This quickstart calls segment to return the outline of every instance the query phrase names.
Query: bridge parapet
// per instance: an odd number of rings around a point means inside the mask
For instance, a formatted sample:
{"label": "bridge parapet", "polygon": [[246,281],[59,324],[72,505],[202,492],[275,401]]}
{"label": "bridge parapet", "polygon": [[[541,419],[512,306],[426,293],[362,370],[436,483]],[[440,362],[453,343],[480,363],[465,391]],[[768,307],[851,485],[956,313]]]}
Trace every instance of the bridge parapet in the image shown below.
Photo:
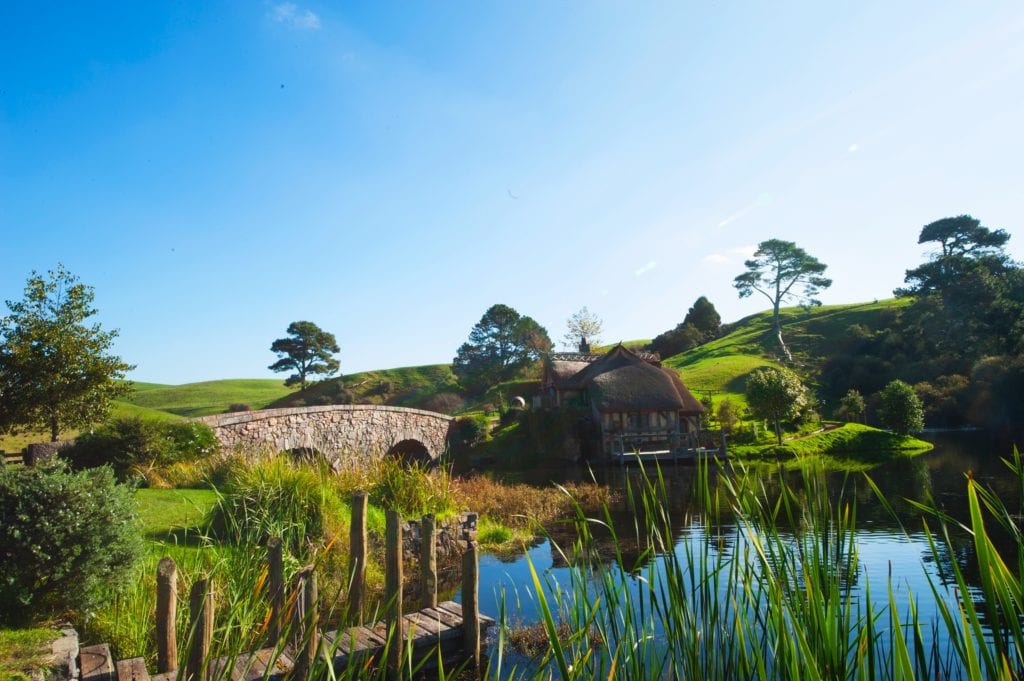
{"label": "bridge parapet", "polygon": [[384,455],[404,443],[419,443],[432,460],[444,453],[453,416],[412,408],[377,405],[328,405],[307,407],[258,410],[212,415],[195,419],[211,427],[223,447],[230,449],[268,447],[279,450],[313,449],[329,457],[347,455]]}

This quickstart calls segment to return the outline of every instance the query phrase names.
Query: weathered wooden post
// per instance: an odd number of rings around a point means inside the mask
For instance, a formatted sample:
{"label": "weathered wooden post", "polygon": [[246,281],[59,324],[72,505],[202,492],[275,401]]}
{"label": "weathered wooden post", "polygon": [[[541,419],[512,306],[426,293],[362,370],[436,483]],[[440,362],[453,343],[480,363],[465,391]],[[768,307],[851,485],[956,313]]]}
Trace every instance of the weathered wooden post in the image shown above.
{"label": "weathered wooden post", "polygon": [[192,587],[190,595],[190,623],[191,641],[189,655],[186,666],[185,681],[207,681],[207,671],[205,664],[209,656],[212,641],[213,623],[213,592],[208,579],[203,579],[195,582]]}
{"label": "weathered wooden post", "polygon": [[462,605],[464,636],[464,652],[471,661],[471,666],[479,676],[481,659],[480,652],[480,625],[478,587],[479,580],[478,569],[479,551],[477,542],[469,539],[466,551],[463,556],[462,573]]}
{"label": "weathered wooden post", "polygon": [[178,655],[175,623],[177,604],[177,570],[175,561],[169,557],[164,557],[158,562],[157,573],[157,594],[156,627],[157,649],[157,669],[159,673],[163,673],[176,671],[178,666]]}
{"label": "weathered wooden post", "polygon": [[350,545],[349,576],[351,580],[348,602],[348,621],[359,626],[363,624],[367,554],[367,496],[365,492],[360,491],[353,494],[350,533]]}
{"label": "weathered wooden post", "polygon": [[434,514],[429,514],[422,519],[421,526],[421,533],[420,560],[424,606],[436,608],[437,604],[437,573],[436,550],[436,531]]}
{"label": "weathered wooden post", "polygon": [[285,593],[284,584],[283,553],[283,543],[281,537],[270,537],[267,544],[269,597],[271,606],[271,613],[268,630],[268,645],[274,647],[279,643],[281,632],[282,614],[284,610]]}
{"label": "weathered wooden post", "polygon": [[311,668],[316,656],[320,635],[318,628],[318,592],[316,574],[314,568],[311,564],[296,573],[294,585],[295,601],[293,628],[293,648],[296,652],[292,679],[303,681],[309,677]]}
{"label": "weathered wooden post", "polygon": [[387,510],[386,517],[385,571],[385,593],[386,623],[389,639],[388,643],[387,664],[388,673],[391,678],[399,678],[402,664],[404,631],[402,618],[403,612],[402,590],[403,576],[403,563],[401,517],[396,510]]}

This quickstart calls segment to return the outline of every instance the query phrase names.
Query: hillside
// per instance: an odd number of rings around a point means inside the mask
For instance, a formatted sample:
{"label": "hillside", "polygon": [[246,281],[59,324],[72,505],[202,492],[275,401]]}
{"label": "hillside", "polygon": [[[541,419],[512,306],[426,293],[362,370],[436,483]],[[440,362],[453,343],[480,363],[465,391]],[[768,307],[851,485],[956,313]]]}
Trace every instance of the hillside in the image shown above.
{"label": "hillside", "polygon": [[[678,370],[687,386],[699,397],[708,393],[716,400],[727,397],[744,406],[745,376],[760,366],[780,366],[778,348],[772,332],[772,316],[770,310],[752,315],[725,326],[726,334],[720,338],[664,360],[664,365]],[[783,335],[793,355],[797,370],[807,378],[813,378],[824,359],[828,357],[836,342],[845,336],[853,325],[874,329],[886,325],[897,311],[909,303],[904,299],[889,299],[870,303],[824,306],[807,310],[798,307],[784,308],[780,311],[783,322]]]}
{"label": "hillside", "polygon": [[337,379],[329,379],[310,386],[304,393],[294,392],[280,397],[266,406],[270,408],[340,403],[381,404],[421,408],[452,413],[460,410],[463,405],[462,394],[449,364],[436,364],[411,367],[405,367],[356,373]]}
{"label": "hillside", "polygon": [[163,386],[151,384],[136,384],[136,391],[127,399],[131,404],[187,417],[194,417],[225,412],[231,404],[245,404],[254,409],[264,408],[292,392],[281,379],[229,379],[192,383],[174,386]]}

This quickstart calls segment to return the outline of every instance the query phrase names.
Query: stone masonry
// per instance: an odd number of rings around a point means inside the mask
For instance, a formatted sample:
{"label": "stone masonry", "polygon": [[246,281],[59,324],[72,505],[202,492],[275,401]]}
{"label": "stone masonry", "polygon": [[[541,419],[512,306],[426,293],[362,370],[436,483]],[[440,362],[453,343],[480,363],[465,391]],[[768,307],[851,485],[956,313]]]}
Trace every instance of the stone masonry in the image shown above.
{"label": "stone masonry", "polygon": [[343,455],[384,455],[401,442],[414,441],[423,445],[431,459],[435,460],[444,452],[453,418],[447,415],[418,409],[373,405],[331,405],[299,408],[272,409],[229,413],[202,417],[195,420],[211,427],[224,449],[247,448],[270,448],[276,451],[311,449],[331,458]]}

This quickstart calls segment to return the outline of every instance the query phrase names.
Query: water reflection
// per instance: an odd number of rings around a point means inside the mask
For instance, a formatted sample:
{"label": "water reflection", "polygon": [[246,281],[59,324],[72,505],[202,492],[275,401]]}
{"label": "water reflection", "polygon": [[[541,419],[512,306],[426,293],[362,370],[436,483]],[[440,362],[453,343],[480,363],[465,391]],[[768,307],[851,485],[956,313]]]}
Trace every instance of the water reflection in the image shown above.
{"label": "water reflection", "polygon": [[[924,533],[925,523],[934,530],[938,524],[916,505],[931,506],[933,501],[943,512],[964,525],[968,522],[967,474],[989,488],[1011,509],[1021,508],[1020,484],[1000,458],[1010,456],[981,434],[932,435],[935,449],[927,454],[882,465],[867,474],[879,492],[860,474],[828,473],[810,483],[798,473],[760,469],[756,475],[770,505],[776,502],[784,483],[793,490],[799,505],[821,490],[805,490],[805,484],[821,485],[835,506],[856,505],[856,569],[844,576],[843,591],[856,603],[866,603],[870,583],[872,600],[887,599],[886,584],[891,584],[897,611],[906,616],[913,593],[920,622],[939,622],[939,606],[931,597],[933,583],[950,606],[956,605],[949,576],[955,564],[975,589],[971,596],[983,613],[980,576],[974,545],[967,531],[951,532],[948,547],[940,539],[938,552],[932,549]],[[723,493],[712,509],[698,508],[694,493],[698,472],[693,466],[668,467],[662,471],[671,541],[668,546],[652,546],[644,531],[648,510],[629,500],[638,498],[645,484],[643,471],[629,467],[610,467],[591,471],[577,466],[562,465],[514,475],[515,480],[537,484],[595,479],[615,491],[619,502],[609,509],[609,527],[591,523],[600,559],[616,567],[639,583],[641,572],[655,570],[665,552],[731,556],[749,549],[747,538]],[[536,606],[530,594],[529,571],[525,555],[508,562],[489,557],[481,563],[481,605],[487,611],[498,612],[503,594],[513,606],[514,618],[526,622],[537,620]],[[554,583],[566,584],[576,532],[571,521],[550,526],[551,539],[527,550],[530,562]],[[778,515],[777,531],[789,542],[801,541],[801,513],[796,513]],[[990,527],[996,548],[1012,566],[1016,562],[1016,544],[1007,532]],[[727,472],[712,470],[706,483],[708,489],[721,491]]]}

